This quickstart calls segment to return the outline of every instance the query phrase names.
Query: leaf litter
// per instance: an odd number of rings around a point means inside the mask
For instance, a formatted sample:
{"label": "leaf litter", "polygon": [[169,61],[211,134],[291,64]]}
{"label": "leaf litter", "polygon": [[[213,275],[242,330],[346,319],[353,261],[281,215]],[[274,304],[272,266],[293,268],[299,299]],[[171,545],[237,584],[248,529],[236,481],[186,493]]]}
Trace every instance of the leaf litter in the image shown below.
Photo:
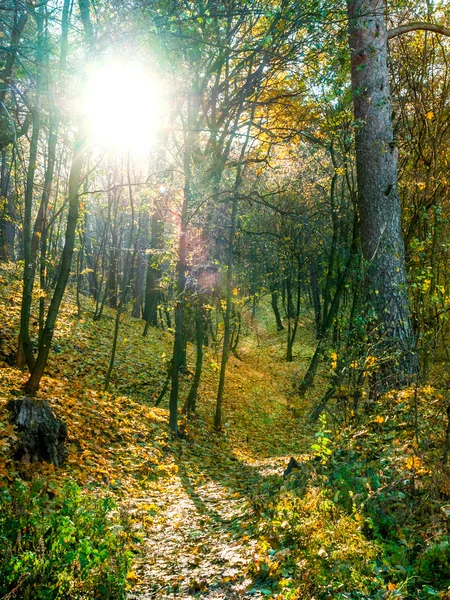
{"label": "leaf litter", "polygon": [[[282,483],[281,475],[291,454],[299,455],[311,435],[305,421],[292,410],[285,390],[290,389],[294,366],[280,361],[283,341],[278,334],[258,335],[258,344],[250,337],[240,349],[240,360],[232,356],[228,364],[225,400],[225,423],[222,433],[215,433],[212,426],[218,375],[216,367],[217,357],[211,349],[206,351],[204,373],[199,392],[197,416],[185,423],[186,439],[173,441],[167,426],[168,410],[151,406],[163,385],[173,337],[167,332],[152,328],[146,338],[142,338],[142,321],[126,317],[122,323],[116,364],[110,394],[102,391],[111,346],[113,314],[109,309],[101,322],[92,322],[92,307],[85,298],[82,319],[76,319],[76,307],[70,292],[66,297],[57,323],[54,346],[47,372],[38,395],[48,400],[55,412],[67,422],[69,431],[69,452],[66,464],[58,470],[49,464],[18,465],[10,459],[16,433],[7,423],[6,402],[19,394],[27,375],[11,366],[19,324],[19,283],[9,272],[7,284],[0,289],[0,340],[0,481],[6,484],[18,477],[26,479],[45,477],[50,489],[59,489],[67,479],[75,480],[90,493],[114,495],[131,516],[137,537],[135,563],[129,575],[130,598],[209,598],[223,599],[267,597],[268,590],[256,583],[249,573],[252,563],[259,560],[257,520],[254,513],[254,498],[268,493],[275,480]],[[189,376],[181,384],[181,405],[189,386]],[[194,359],[194,350],[190,348],[190,360]]]}

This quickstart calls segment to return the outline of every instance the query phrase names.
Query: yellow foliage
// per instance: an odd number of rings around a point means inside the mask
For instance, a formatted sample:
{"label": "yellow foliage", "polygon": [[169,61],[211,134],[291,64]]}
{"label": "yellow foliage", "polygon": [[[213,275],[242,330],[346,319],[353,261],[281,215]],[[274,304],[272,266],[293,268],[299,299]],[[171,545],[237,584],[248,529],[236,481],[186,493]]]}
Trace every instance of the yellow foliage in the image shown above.
{"label": "yellow foliage", "polygon": [[405,460],[405,463],[406,469],[410,470],[415,471],[421,468],[422,466],[422,462],[419,457],[414,455],[409,457]]}
{"label": "yellow foliage", "polygon": [[336,352],[331,352],[330,356],[332,361],[331,364],[332,369],[334,370],[337,368],[338,360],[338,356]]}

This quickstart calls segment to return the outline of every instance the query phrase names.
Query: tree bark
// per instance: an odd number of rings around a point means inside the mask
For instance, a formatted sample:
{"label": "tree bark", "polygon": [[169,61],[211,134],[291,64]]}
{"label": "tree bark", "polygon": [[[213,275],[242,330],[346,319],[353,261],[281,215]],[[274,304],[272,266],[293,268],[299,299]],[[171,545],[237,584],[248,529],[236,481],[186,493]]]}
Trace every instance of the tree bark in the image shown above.
{"label": "tree bark", "polygon": [[415,339],[411,322],[404,253],[404,245],[401,228],[401,207],[397,189],[398,167],[398,153],[393,136],[391,117],[391,104],[387,60],[387,34],[385,20],[385,0],[349,0],[347,4],[349,27],[349,43],[351,55],[352,90],[356,130],[355,141],[358,194],[357,202],[360,218],[362,250],[366,265],[366,293],[371,306],[375,351],[382,359],[382,364],[376,376],[373,388],[375,396],[391,388],[396,388],[408,383],[418,370],[418,362],[415,350]]}

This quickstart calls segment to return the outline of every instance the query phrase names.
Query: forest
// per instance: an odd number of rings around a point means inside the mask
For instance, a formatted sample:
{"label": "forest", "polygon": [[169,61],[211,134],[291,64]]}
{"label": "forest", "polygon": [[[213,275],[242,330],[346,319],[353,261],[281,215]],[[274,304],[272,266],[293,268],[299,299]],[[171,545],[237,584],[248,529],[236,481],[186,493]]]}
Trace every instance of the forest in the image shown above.
{"label": "forest", "polygon": [[161,599],[450,599],[450,262],[450,2],[441,0],[0,0],[0,598],[4,600]]}

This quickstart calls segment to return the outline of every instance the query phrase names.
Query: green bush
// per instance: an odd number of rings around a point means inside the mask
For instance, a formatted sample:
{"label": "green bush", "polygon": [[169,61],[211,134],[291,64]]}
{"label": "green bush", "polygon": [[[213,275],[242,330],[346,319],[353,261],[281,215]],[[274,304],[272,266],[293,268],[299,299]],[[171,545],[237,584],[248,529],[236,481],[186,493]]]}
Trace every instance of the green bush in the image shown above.
{"label": "green bush", "polygon": [[427,580],[439,589],[446,589],[450,584],[450,545],[449,538],[447,537],[438,542],[430,545],[419,558],[418,565],[419,572],[423,580]]}
{"label": "green bush", "polygon": [[261,559],[253,565],[253,576],[256,581],[263,581],[266,587],[271,587],[276,597],[289,598],[288,591],[292,593],[294,598],[315,598],[319,599],[338,598],[356,599],[361,598],[385,598],[386,589],[377,565],[379,551],[376,545],[365,539],[358,518],[343,511],[318,488],[309,487],[299,497],[288,481],[274,497],[274,502],[266,508],[259,527],[261,539],[260,545]]}
{"label": "green bush", "polygon": [[119,599],[126,597],[126,579],[131,560],[130,537],[112,497],[97,497],[85,495],[75,483],[68,483],[60,492],[49,493],[44,482],[25,483],[18,480],[11,489],[0,488],[0,597],[18,598],[38,600],[94,598]]}

